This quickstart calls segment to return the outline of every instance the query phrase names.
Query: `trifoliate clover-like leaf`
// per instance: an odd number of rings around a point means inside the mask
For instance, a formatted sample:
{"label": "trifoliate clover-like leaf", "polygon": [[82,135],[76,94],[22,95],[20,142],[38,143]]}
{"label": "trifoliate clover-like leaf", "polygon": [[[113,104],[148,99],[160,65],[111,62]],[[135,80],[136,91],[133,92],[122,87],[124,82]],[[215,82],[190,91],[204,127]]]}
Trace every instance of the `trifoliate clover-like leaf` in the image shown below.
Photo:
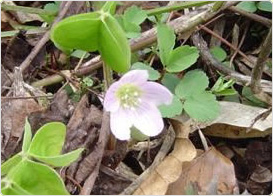
{"label": "trifoliate clover-like leaf", "polygon": [[239,5],[238,3],[236,7],[237,7],[245,11],[253,13],[257,11],[257,9],[255,1],[244,1],[240,2]]}
{"label": "trifoliate clover-like leaf", "polygon": [[24,134],[22,148],[22,150],[24,153],[27,152],[31,143],[32,136],[31,127],[29,122],[27,118],[26,119],[25,121]]}
{"label": "trifoliate clover-like leaf", "polygon": [[167,118],[171,118],[177,115],[180,115],[181,114],[183,109],[183,105],[178,97],[174,95],[173,98],[172,103],[169,105],[161,105],[160,104],[159,109],[162,115],[162,117]]}
{"label": "trifoliate clover-like leaf", "polygon": [[180,81],[180,80],[175,74],[167,73],[163,76],[163,77],[161,81],[164,86],[166,87],[173,93],[175,92],[175,88],[178,84]]}
{"label": "trifoliate clover-like leaf", "polygon": [[180,82],[175,89],[175,93],[178,97],[182,99],[186,99],[188,97],[193,96],[191,95],[198,93],[196,92],[201,92],[205,90],[208,86],[209,82],[208,78],[204,72],[200,70],[194,70],[186,73],[182,80]]}
{"label": "trifoliate clover-like leaf", "polygon": [[149,80],[156,80],[160,78],[160,73],[156,70],[152,68],[152,67],[140,62],[137,62],[133,64],[131,68],[133,70],[147,70],[149,75]]}
{"label": "trifoliate clover-like leaf", "polygon": [[73,162],[77,159],[78,159],[80,155],[84,149],[83,148],[79,148],[79,149],[72,151],[68,153],[56,156],[49,157],[47,156],[32,155],[30,154],[32,156],[36,159],[40,161],[55,167],[61,167],[70,165]]}
{"label": "trifoliate clover-like leaf", "polygon": [[196,62],[199,56],[199,53],[197,48],[195,47],[191,47],[187,45],[183,46],[181,46],[172,51],[171,52],[169,57],[167,63],[166,67],[167,71],[172,72],[179,72],[184,70],[188,68]]}
{"label": "trifoliate clover-like leaf", "polygon": [[163,24],[159,24],[157,27],[157,37],[158,41],[159,53],[162,64],[166,66],[171,52],[173,49],[175,44],[175,40],[176,38],[174,32],[175,31],[167,26],[168,25]]}
{"label": "trifoliate clover-like leaf", "polygon": [[227,55],[225,51],[225,50],[218,46],[216,46],[212,48],[211,47],[210,51],[215,58],[219,61],[221,62],[225,60],[227,56]]}
{"label": "trifoliate clover-like leaf", "polygon": [[218,102],[216,100],[215,95],[205,91],[202,91],[204,92],[194,94],[193,96],[187,98],[183,105],[186,112],[190,117],[198,121],[203,122],[210,121],[214,119],[219,115],[220,111],[220,106]]}
{"label": "trifoliate clover-like leaf", "polygon": [[257,5],[258,9],[264,11],[268,12],[272,12],[272,3],[269,1],[261,1],[257,3]]}
{"label": "trifoliate clover-like leaf", "polygon": [[7,177],[11,182],[16,184],[23,190],[33,195],[69,195],[68,191],[66,189],[61,177],[60,177],[56,171],[48,166],[44,165],[43,164],[26,159],[26,160],[21,161],[15,168],[8,173]]}
{"label": "trifoliate clover-like leaf", "polygon": [[132,6],[126,10],[124,14],[124,20],[128,21],[137,25],[140,25],[147,17],[147,15],[145,11],[140,8],[136,6]]}

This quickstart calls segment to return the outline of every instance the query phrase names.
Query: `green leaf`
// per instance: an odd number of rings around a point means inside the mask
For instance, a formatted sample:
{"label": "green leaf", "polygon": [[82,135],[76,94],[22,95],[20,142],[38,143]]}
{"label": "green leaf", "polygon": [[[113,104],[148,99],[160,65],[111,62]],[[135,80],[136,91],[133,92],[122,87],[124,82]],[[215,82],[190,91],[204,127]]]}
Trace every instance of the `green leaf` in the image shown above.
{"label": "green leaf", "polygon": [[140,8],[136,6],[132,6],[128,8],[124,13],[124,20],[134,24],[139,25],[147,18],[147,15],[145,11]]}
{"label": "green leaf", "polygon": [[269,1],[261,1],[259,2],[258,2],[257,6],[259,10],[265,11],[268,12],[272,12],[272,3]]}
{"label": "green leaf", "polygon": [[114,1],[106,1],[102,8],[101,7],[101,11],[107,12],[111,14],[112,15],[114,15],[116,8],[116,4],[118,4]]}
{"label": "green leaf", "polygon": [[237,94],[237,91],[235,89],[231,88],[232,89],[225,89],[218,92],[213,93],[218,96],[228,96]]}
{"label": "green leaf", "polygon": [[144,141],[148,139],[150,137],[148,136],[147,136],[144,134],[139,130],[133,126],[130,130],[131,130],[131,138],[137,141]]}
{"label": "green leaf", "polygon": [[8,179],[12,182],[12,185],[14,183],[24,190],[24,191],[28,192],[33,195],[67,195],[69,194],[66,189],[64,184],[61,178],[56,171],[49,167],[40,163],[34,162],[30,160],[24,160],[14,169],[7,175]]}
{"label": "green leaf", "polygon": [[199,56],[199,53],[196,47],[191,47],[187,45],[185,45],[177,48],[171,52],[167,62],[167,71],[172,72],[179,72],[184,70],[188,68],[196,62]]}
{"label": "green leaf", "polygon": [[[49,11],[55,12],[58,13],[59,9],[59,5],[55,3],[48,3],[44,6],[44,10]],[[54,21],[55,17],[54,16],[44,15],[40,15],[40,17],[46,21],[46,22],[50,24]]]}
{"label": "green leaf", "polygon": [[22,158],[22,153],[19,153],[13,156],[3,163],[2,162],[1,169],[1,176],[5,175],[12,169],[21,162]]}
{"label": "green leaf", "polygon": [[102,21],[101,30],[101,34],[99,38],[100,39],[99,50],[103,59],[107,65],[111,67],[114,70],[118,72],[124,72],[128,71],[130,67],[131,57],[131,50],[127,39],[124,32],[118,23],[115,18],[110,15],[109,16],[104,18]]}
{"label": "green leaf", "polygon": [[194,94],[190,97],[188,97],[184,103],[184,109],[189,116],[194,119],[201,122],[209,121],[213,120],[218,116],[220,112],[220,108],[219,104],[216,100],[215,96],[212,94],[208,92],[202,91],[204,92]]}
{"label": "green leaf", "polygon": [[164,24],[159,24],[157,27],[157,37],[159,50],[160,58],[162,62],[162,64],[166,66],[167,64],[168,59],[172,50],[173,50],[175,43],[175,38],[174,30]]}
{"label": "green leaf", "polygon": [[141,31],[141,27],[138,25],[125,20],[124,19],[123,17],[122,19],[123,25],[122,25],[125,31],[127,37],[130,38],[135,38],[139,36]]}
{"label": "green leaf", "polygon": [[25,125],[24,130],[25,128],[23,141],[22,148],[23,153],[27,152],[30,146],[32,137],[31,127],[29,123],[27,117],[25,120]]}
{"label": "green leaf", "polygon": [[32,194],[23,189],[15,183],[13,183],[9,185],[7,186],[9,187],[5,188],[1,187],[1,193],[5,195],[30,195]]}
{"label": "green leaf", "polygon": [[50,156],[48,157],[60,155],[65,138],[66,131],[66,127],[63,123],[57,122],[52,122],[46,124],[39,129],[35,135],[30,146],[29,151],[30,154],[40,156]]}
{"label": "green leaf", "polygon": [[251,1],[243,1],[239,3],[236,7],[237,7],[245,11],[253,13],[256,12],[257,8],[255,2]]}
{"label": "green leaf", "polygon": [[216,46],[212,48],[211,47],[210,51],[215,58],[219,61],[221,62],[225,60],[227,56],[226,52],[221,47],[217,46]]}
{"label": "green leaf", "polygon": [[181,114],[183,109],[183,105],[178,97],[174,95],[173,98],[172,103],[169,105],[161,105],[160,104],[159,109],[162,115],[162,117],[167,118],[171,118],[177,115],[180,115]]}
{"label": "green leaf", "polygon": [[102,24],[100,18],[100,14],[96,12],[87,13],[76,15],[71,16],[66,18],[54,26],[51,31],[51,39],[57,47],[62,50],[64,49],[68,50],[77,49],[87,51],[91,51],[89,52],[96,51],[98,48],[99,42],[100,28]]}
{"label": "green leaf", "polygon": [[149,75],[149,80],[156,80],[160,78],[160,73],[156,70],[152,68],[152,67],[140,62],[137,62],[133,64],[131,68],[133,70],[147,70]]}
{"label": "green leaf", "polygon": [[71,56],[81,59],[83,56],[83,59],[85,59],[89,57],[91,55],[85,51],[81,50],[75,50],[71,55]]}
{"label": "green leaf", "polygon": [[73,162],[78,159],[78,158],[84,149],[85,148],[80,148],[78,149],[73,151],[62,155],[54,156],[50,157],[46,156],[42,156],[34,155],[30,154],[30,156],[32,156],[36,159],[40,161],[56,167],[61,167],[70,165]]}
{"label": "green leaf", "polygon": [[175,92],[175,88],[178,84],[180,81],[180,79],[174,74],[169,73],[165,73],[165,74],[162,79],[161,81],[164,86],[166,87],[173,93]]}
{"label": "green leaf", "polygon": [[96,11],[100,10],[103,6],[105,3],[105,1],[92,1],[92,8]]}
{"label": "green leaf", "polygon": [[267,104],[262,101],[255,96],[249,87],[244,87],[242,91],[242,95],[251,102],[248,103],[248,105],[256,106],[261,107],[262,107],[266,108],[267,106]]}
{"label": "green leaf", "polygon": [[84,77],[82,81],[84,84],[85,85],[88,87],[92,87],[94,83],[94,82],[91,77]]}
{"label": "green leaf", "polygon": [[180,98],[184,99],[191,96],[197,92],[201,92],[205,90],[208,86],[209,82],[208,78],[204,72],[199,70],[194,70],[186,73],[182,80],[180,82],[175,89],[175,94]]}

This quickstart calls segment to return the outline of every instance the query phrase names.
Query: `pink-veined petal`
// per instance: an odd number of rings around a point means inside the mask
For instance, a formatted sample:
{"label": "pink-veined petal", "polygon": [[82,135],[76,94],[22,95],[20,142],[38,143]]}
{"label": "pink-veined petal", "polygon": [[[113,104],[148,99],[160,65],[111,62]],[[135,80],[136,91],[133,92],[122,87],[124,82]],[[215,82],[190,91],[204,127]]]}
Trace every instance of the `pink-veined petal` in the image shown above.
{"label": "pink-veined petal", "polygon": [[120,109],[116,112],[114,112],[110,113],[110,127],[112,132],[117,139],[122,140],[129,140],[130,138],[130,129],[132,125],[130,119],[128,119],[127,114],[121,109]]}
{"label": "pink-veined petal", "polygon": [[141,84],[145,82],[147,82],[148,78],[149,74],[148,76],[148,71],[146,70],[132,70],[128,72],[121,77],[119,81],[123,83],[130,83]]}
{"label": "pink-veined petal", "polygon": [[121,85],[121,83],[120,82],[116,82],[112,84],[107,91],[104,98],[104,104],[103,102],[104,108],[106,111],[115,112],[119,109],[120,104],[118,99],[117,98],[115,94],[117,90]]}
{"label": "pink-veined petal", "polygon": [[141,88],[143,91],[143,95],[142,99],[145,101],[153,103],[158,106],[158,105],[167,104],[171,104],[173,96],[171,92],[164,86],[158,83],[154,82],[147,82],[141,86]]}
{"label": "pink-veined petal", "polygon": [[143,133],[148,136],[155,136],[159,134],[163,129],[164,125],[162,117],[160,112],[156,106],[147,102],[142,102],[140,106],[134,112],[133,110],[131,115],[130,113],[130,117],[133,125]]}

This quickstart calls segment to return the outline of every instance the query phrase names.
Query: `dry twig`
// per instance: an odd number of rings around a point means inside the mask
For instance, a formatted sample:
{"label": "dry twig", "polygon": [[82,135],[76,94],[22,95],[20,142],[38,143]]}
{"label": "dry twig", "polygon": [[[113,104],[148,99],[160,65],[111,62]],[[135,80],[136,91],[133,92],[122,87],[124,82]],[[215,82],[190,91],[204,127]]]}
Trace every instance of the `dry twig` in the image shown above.
{"label": "dry twig", "polygon": [[[243,75],[226,67],[227,66],[221,65],[223,64],[216,59],[215,59],[210,52],[208,47],[207,44],[202,37],[199,32],[197,32],[192,35],[192,39],[195,46],[199,49],[202,59],[206,64],[211,66],[215,69],[231,78],[237,79],[236,80],[236,82],[243,85],[249,85],[250,81],[251,81],[251,77]],[[266,92],[272,92],[272,82],[270,81],[265,80],[261,80],[261,88]]]}
{"label": "dry twig", "polygon": [[270,96],[269,96],[263,92],[261,86],[261,82],[260,82],[262,77],[263,71],[266,65],[266,62],[268,58],[271,53],[272,49],[272,29],[271,27],[267,36],[262,45],[261,50],[256,63],[252,71],[252,73],[250,87],[253,93],[262,100],[271,105],[272,100]]}

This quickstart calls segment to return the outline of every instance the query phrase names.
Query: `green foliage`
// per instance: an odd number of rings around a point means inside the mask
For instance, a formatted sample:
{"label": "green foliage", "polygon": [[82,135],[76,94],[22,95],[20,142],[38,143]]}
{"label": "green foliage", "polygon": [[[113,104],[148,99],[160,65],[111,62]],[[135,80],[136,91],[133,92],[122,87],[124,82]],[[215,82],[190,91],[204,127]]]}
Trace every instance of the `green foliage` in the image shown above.
{"label": "green foliage", "polygon": [[21,162],[22,158],[22,153],[19,153],[13,156],[1,165],[1,176],[4,176],[5,175],[19,163]]}
{"label": "green foliage", "polygon": [[235,82],[235,81],[231,79],[226,82],[225,81],[224,77],[222,76],[220,76],[214,85],[211,89],[212,93],[218,96],[224,96],[237,94],[237,92],[233,87],[233,86]]}
{"label": "green foliage", "polygon": [[30,146],[29,151],[32,155],[45,156],[54,156],[59,155],[62,149],[64,142],[66,131],[66,127],[63,123],[57,122],[52,122],[44,125],[38,130],[34,137]]}
{"label": "green foliage", "polygon": [[61,155],[61,150],[64,143],[66,128],[64,124],[57,122],[47,123],[39,129],[31,142],[31,128],[27,120],[26,121],[22,152],[20,152],[2,164],[1,169],[1,190],[3,194],[30,195],[69,195],[62,180],[58,173],[50,167],[42,163],[34,162],[33,159],[46,163],[53,166],[59,166],[57,167],[67,166],[78,158],[83,150],[83,148],[75,150],[66,154]]}
{"label": "green foliage", "polygon": [[184,103],[184,108],[188,115],[195,120],[203,122],[212,120],[216,118],[219,114],[220,108],[218,103],[214,95],[206,91],[201,92],[195,93],[192,96],[187,98]]}
{"label": "green foliage", "polygon": [[136,6],[132,6],[126,10],[123,16],[119,16],[118,19],[118,20],[120,24],[123,28],[126,33],[126,36],[129,38],[135,38],[140,36],[141,29],[140,25],[147,17],[147,15],[145,11],[140,8]]}
{"label": "green foliage", "polygon": [[[13,185],[15,185],[26,192],[32,195],[69,195],[61,178],[56,171],[49,167],[40,163],[34,162],[30,160],[26,159],[21,161],[17,166],[8,173],[5,179],[9,181],[11,185],[10,189],[13,189]],[[25,193],[20,193],[23,194]]]}
{"label": "green foliage", "polygon": [[76,50],[72,52],[71,56],[81,59],[81,58],[85,59],[89,57],[91,55],[85,51],[80,50]]}
{"label": "green foliage", "polygon": [[82,84],[87,87],[92,87],[94,83],[94,82],[91,77],[84,77],[82,81]]}
{"label": "green foliage", "polygon": [[175,94],[173,97],[172,103],[169,105],[163,105],[159,106],[159,109],[162,115],[162,117],[167,118],[171,118],[177,115],[180,115],[181,114],[183,109],[183,105],[180,100]]}
{"label": "green foliage", "polygon": [[162,84],[166,87],[173,93],[175,92],[175,88],[178,84],[180,80],[175,74],[167,73],[163,76],[161,83],[162,81]]}
{"label": "green foliage", "polygon": [[217,46],[216,46],[212,48],[211,47],[210,51],[215,58],[219,61],[221,62],[225,60],[227,56],[226,52],[221,47]]}
{"label": "green foliage", "polygon": [[142,133],[141,131],[134,127],[131,128],[131,132],[130,134],[132,139],[133,139],[137,141],[144,141],[148,139],[149,137]]}
{"label": "green foliage", "polygon": [[109,66],[114,70],[118,72],[124,72],[128,71],[130,67],[131,55],[130,47],[127,39],[124,32],[120,26],[117,21],[112,15],[115,9],[115,2],[106,2],[100,11],[95,12],[76,15],[66,18],[57,24],[52,28],[51,34],[51,38],[55,45],[62,50],[66,52],[76,49],[91,52],[95,51],[99,51],[105,63]]}
{"label": "green foliage", "polygon": [[253,1],[242,1],[244,2],[240,2],[237,6],[238,7],[241,9],[245,10],[245,11],[253,13],[257,11],[257,9],[262,10],[260,11],[272,12],[272,3],[269,1],[261,1],[257,2]]}
{"label": "green foliage", "polygon": [[23,141],[22,149],[23,153],[26,153],[29,149],[31,142],[32,136],[31,127],[29,123],[27,117],[25,121],[25,125],[24,129],[25,131]]}
{"label": "green foliage", "polygon": [[260,10],[268,12],[272,12],[272,2],[268,1],[261,1],[257,3],[257,8]]}
{"label": "green foliage", "polygon": [[46,156],[32,155],[34,158],[40,161],[53,166],[56,167],[68,166],[69,165],[73,162],[79,157],[81,153],[84,149],[83,148],[79,148],[79,149],[73,151],[62,155],[54,156]]}
{"label": "green foliage", "polygon": [[204,91],[208,86],[209,82],[208,78],[205,73],[199,70],[195,70],[187,72],[183,78],[177,86],[175,90],[175,94],[181,98],[181,99],[185,99],[190,98],[196,93]]}
{"label": "green foliage", "polygon": [[133,64],[131,68],[133,70],[147,70],[149,75],[149,80],[156,80],[160,78],[160,73],[156,70],[152,68],[152,67],[140,62],[137,62]]}
{"label": "green foliage", "polygon": [[257,8],[255,2],[251,1],[244,1],[240,2],[239,5],[238,3],[236,7],[237,7],[244,10],[245,11],[253,13],[257,11]]}
{"label": "green foliage", "polygon": [[158,43],[160,58],[164,66],[165,65],[166,67],[168,60],[168,59],[172,50],[173,50],[175,43],[175,35],[173,29],[172,29],[168,27],[164,24],[158,24],[157,29],[157,35]]}
{"label": "green foliage", "polygon": [[220,107],[214,95],[208,91],[204,90],[208,87],[209,82],[207,77],[205,73],[201,71],[197,70],[193,70],[186,73],[184,77],[180,82],[175,89],[175,93],[178,97],[182,99],[183,103],[183,107],[186,113],[192,118],[198,121],[202,122],[212,120],[218,116],[220,111]]}
{"label": "green foliage", "polygon": [[242,91],[242,96],[247,99],[246,100],[245,102],[244,100],[244,104],[250,105],[258,107],[262,107],[266,108],[267,106],[267,104],[262,101],[255,96],[249,87],[244,87]]}
{"label": "green foliage", "polygon": [[188,68],[196,62],[199,56],[199,53],[196,47],[192,47],[185,45],[186,46],[181,46],[172,51],[169,57],[167,67],[167,71],[172,72],[179,72],[184,70]]}
{"label": "green foliage", "polygon": [[192,47],[185,45],[186,46],[181,46],[175,49],[173,49],[175,44],[175,36],[174,31],[164,24],[159,24],[157,27],[158,38],[159,54],[161,60],[164,66],[166,66],[166,70],[169,72],[179,72],[184,70],[188,68],[196,62],[199,56],[199,53],[196,47]]}
{"label": "green foliage", "polygon": [[[49,11],[50,11],[58,13],[58,12],[60,8],[60,2],[56,1],[53,3],[48,3],[44,6],[44,10]],[[55,17],[54,16],[44,15],[40,15],[41,18],[46,22],[50,24],[54,21]]]}

